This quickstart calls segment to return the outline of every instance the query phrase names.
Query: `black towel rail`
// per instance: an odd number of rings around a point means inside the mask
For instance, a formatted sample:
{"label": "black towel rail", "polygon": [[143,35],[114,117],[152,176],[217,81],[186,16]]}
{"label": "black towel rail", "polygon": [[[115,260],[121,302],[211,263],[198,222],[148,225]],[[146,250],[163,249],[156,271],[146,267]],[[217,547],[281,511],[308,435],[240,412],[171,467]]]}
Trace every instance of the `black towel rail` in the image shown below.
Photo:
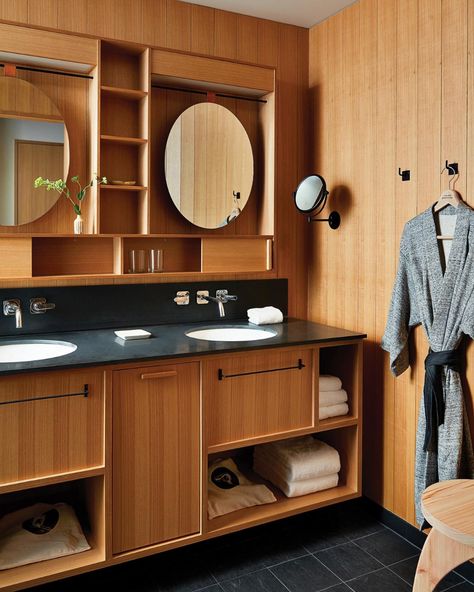
{"label": "black towel rail", "polygon": [[252,375],[266,373],[285,371],[292,370],[301,370],[306,367],[304,363],[303,363],[302,359],[298,359],[298,364],[295,366],[277,368],[247,372],[232,374],[224,374],[224,372],[220,367],[218,370],[218,380],[222,380],[228,378]]}
{"label": "black towel rail", "polygon": [[86,398],[89,396],[89,385],[85,383],[83,392],[76,393],[72,393],[55,395],[48,395],[37,397],[22,399],[6,401],[0,402],[0,405],[5,405],[12,404],[33,402],[43,400],[82,396]]}

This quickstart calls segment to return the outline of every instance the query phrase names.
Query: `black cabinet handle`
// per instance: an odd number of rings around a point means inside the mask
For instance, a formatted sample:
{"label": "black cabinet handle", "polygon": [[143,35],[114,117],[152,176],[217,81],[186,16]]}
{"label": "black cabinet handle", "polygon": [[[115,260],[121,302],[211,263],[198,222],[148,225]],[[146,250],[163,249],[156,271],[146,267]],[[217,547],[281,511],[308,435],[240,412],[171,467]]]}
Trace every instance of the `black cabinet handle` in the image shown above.
{"label": "black cabinet handle", "polygon": [[220,367],[218,370],[218,380],[222,380],[228,378],[258,374],[276,372],[291,370],[301,370],[306,367],[302,360],[303,359],[298,359],[298,363],[297,366],[286,367],[255,371],[241,373],[231,374],[224,374],[224,372]]}
{"label": "black cabinet handle", "polygon": [[86,398],[89,396],[89,385],[85,383],[83,392],[76,393],[72,393],[56,395],[48,395],[37,397],[30,398],[26,399],[12,400],[8,401],[0,402],[0,405],[23,403],[33,402],[42,400],[55,399],[69,397],[73,397],[82,396]]}

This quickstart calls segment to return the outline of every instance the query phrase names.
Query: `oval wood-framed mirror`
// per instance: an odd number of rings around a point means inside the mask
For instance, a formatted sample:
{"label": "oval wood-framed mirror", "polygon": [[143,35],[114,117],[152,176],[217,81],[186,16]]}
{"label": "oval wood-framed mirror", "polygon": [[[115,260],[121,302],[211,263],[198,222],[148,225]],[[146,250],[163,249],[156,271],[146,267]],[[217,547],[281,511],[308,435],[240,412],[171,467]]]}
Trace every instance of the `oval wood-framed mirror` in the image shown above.
{"label": "oval wood-framed mirror", "polygon": [[0,78],[0,226],[17,226],[29,223],[43,216],[53,207],[59,198],[59,194],[53,190],[48,192],[45,188],[33,189],[34,180],[39,176],[53,180],[67,177],[69,166],[69,145],[66,125],[58,108],[44,92],[32,84],[16,77],[4,76]]}
{"label": "oval wood-framed mirror", "polygon": [[165,174],[167,186],[174,204],[183,216],[194,225],[202,228],[213,229],[225,226],[237,217],[246,205],[253,185],[254,161],[251,143],[243,125],[233,113],[223,106],[208,102],[194,105],[185,110],[174,123],[168,137],[165,153]]}

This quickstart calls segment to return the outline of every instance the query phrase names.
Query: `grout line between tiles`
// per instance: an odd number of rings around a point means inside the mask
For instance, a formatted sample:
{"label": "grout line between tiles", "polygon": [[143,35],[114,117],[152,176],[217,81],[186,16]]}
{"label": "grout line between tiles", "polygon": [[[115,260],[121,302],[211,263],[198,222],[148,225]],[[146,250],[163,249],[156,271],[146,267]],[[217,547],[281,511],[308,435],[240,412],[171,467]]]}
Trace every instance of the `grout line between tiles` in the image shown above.
{"label": "grout line between tiles", "polygon": [[[334,572],[327,566],[318,558],[313,554],[313,557],[325,568],[336,577],[339,581],[339,583],[344,583],[344,581]],[[336,584],[334,585],[338,585],[340,584]]]}
{"label": "grout line between tiles", "polygon": [[289,591],[287,592],[292,592],[284,583],[273,571],[271,568],[268,568],[268,570],[285,589]]}

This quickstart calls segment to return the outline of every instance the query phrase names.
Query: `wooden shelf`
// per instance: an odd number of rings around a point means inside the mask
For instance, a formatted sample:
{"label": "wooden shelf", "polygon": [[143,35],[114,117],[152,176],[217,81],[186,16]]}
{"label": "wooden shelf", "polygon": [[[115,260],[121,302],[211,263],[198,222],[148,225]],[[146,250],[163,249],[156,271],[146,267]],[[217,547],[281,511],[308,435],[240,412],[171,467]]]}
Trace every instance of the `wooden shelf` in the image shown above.
{"label": "wooden shelf", "polygon": [[119,87],[105,86],[101,86],[101,92],[106,95],[110,95],[128,100],[140,100],[145,97],[149,94],[145,91],[140,90],[123,88]]}
{"label": "wooden shelf", "polygon": [[361,495],[346,485],[294,498],[287,498],[279,490],[269,483],[264,483],[274,492],[277,502],[269,504],[242,509],[207,521],[207,535],[216,536],[231,532],[255,525],[283,518],[306,511],[355,498]]}
{"label": "wooden shelf", "polygon": [[0,495],[6,493],[40,487],[53,484],[66,482],[86,478],[99,476],[104,474],[105,470],[104,466],[90,468],[59,474],[51,476],[41,477],[35,479],[24,481],[18,481],[10,483],[0,484]]}
{"label": "wooden shelf", "polygon": [[147,140],[142,138],[135,138],[131,137],[117,136],[104,134],[100,136],[101,141],[111,143],[126,145],[142,145],[147,143]]}
{"label": "wooden shelf", "polygon": [[345,416],[330,418],[324,420],[320,420],[317,428],[317,432],[321,432],[329,430],[338,429],[358,425],[358,419],[350,414],[349,416]]}
{"label": "wooden shelf", "polygon": [[144,191],[148,190],[146,189],[148,188],[141,185],[125,185],[111,184],[113,183],[105,185],[105,184],[100,186],[100,190],[114,190],[134,192]]}

